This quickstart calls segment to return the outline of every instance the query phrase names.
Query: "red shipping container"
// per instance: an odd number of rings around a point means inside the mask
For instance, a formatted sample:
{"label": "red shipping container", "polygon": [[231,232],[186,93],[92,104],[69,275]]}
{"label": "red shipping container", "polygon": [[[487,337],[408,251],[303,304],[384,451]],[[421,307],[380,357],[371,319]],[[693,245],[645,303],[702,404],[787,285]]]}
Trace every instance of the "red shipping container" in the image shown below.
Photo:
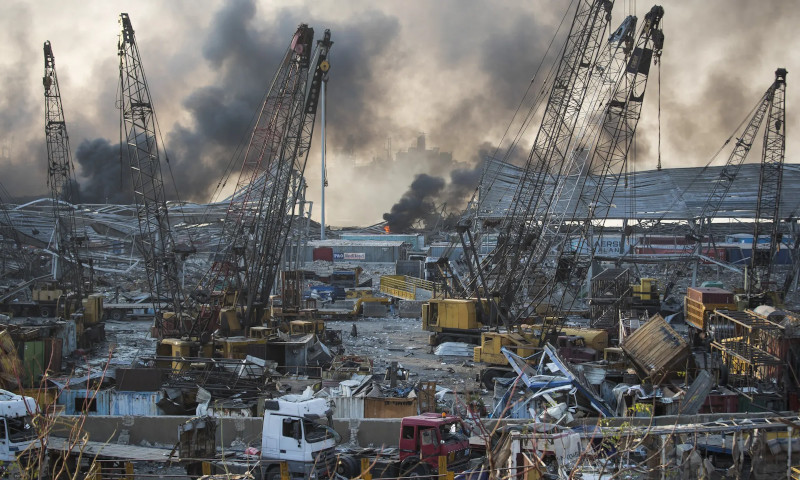
{"label": "red shipping container", "polygon": [[716,287],[689,287],[687,290],[687,296],[691,299],[706,304],[730,304],[734,303],[734,295],[732,292]]}
{"label": "red shipping container", "polygon": [[699,413],[734,413],[738,412],[738,395],[734,394],[710,394],[707,398],[700,410]]}
{"label": "red shipping container", "polygon": [[320,247],[318,248],[314,248],[312,254],[314,261],[320,260],[333,262],[333,247]]}

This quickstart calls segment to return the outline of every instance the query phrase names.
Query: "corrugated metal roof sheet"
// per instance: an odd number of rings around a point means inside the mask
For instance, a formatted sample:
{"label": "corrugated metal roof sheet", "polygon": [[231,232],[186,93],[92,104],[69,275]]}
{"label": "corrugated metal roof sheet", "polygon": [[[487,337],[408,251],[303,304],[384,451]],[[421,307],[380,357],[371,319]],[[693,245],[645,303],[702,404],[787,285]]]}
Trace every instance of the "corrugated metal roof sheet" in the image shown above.
{"label": "corrugated metal roof sheet", "polygon": [[[596,218],[603,218],[608,209],[607,218],[613,219],[684,220],[698,217],[708,200],[713,183],[718,179],[722,166],[678,168],[632,172],[622,177],[617,175],[603,182],[603,199],[613,199],[610,204],[596,206]],[[477,215],[482,218],[502,218],[510,207],[512,199],[522,176],[522,168],[494,159],[487,159],[484,181],[479,188],[480,201]],[[721,204],[717,218],[753,218],[758,192],[760,164],[743,164],[728,194]],[[780,218],[796,215],[800,207],[800,164],[784,164]],[[557,206],[558,211],[576,212],[575,218],[584,218],[588,213],[585,205],[578,206],[578,182],[582,176],[575,174],[568,177]],[[551,176],[545,183],[545,199],[552,195],[554,181]]]}

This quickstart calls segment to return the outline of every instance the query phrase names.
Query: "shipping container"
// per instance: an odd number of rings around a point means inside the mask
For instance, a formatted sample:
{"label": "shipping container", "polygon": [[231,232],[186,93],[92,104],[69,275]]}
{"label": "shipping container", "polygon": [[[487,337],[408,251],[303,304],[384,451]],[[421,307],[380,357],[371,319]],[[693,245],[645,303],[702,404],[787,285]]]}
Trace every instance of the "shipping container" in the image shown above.
{"label": "shipping container", "polygon": [[386,234],[342,234],[340,238],[347,241],[398,241],[409,244],[414,251],[422,251],[425,247],[425,242],[424,235],[420,234],[400,234],[388,233]]}
{"label": "shipping container", "polygon": [[734,304],[735,302],[733,292],[715,287],[689,287],[687,290],[687,297],[698,302],[705,304]]}
{"label": "shipping container", "polygon": [[623,340],[620,346],[640,373],[654,381],[672,371],[681,367],[683,362],[690,352],[690,346],[660,315],[656,314],[635,331]]}
{"label": "shipping container", "polygon": [[698,413],[735,413],[739,411],[739,397],[735,392],[729,391],[722,393],[713,393],[709,394]]}
{"label": "shipping container", "polygon": [[157,403],[161,398],[161,392],[122,392],[111,389],[103,389],[95,391],[85,387],[65,388],[59,393],[57,404],[63,406],[65,415],[75,415],[84,412],[89,415],[98,415],[105,416],[109,415],[126,416],[154,416],[163,415],[162,411],[158,408]]}
{"label": "shipping container", "polygon": [[707,303],[705,304],[700,301],[694,300],[688,296],[684,298],[684,318],[687,324],[701,331],[707,331],[708,316],[717,309],[730,310],[736,310],[737,306],[735,303]]}
{"label": "shipping container", "polygon": [[320,247],[318,248],[314,248],[312,252],[312,257],[314,261],[326,261],[333,262],[333,249],[329,247]]}
{"label": "shipping container", "polygon": [[[333,239],[331,240],[317,240],[309,241],[307,246],[301,247],[299,258],[304,262],[312,262],[316,251],[318,256],[323,255],[327,260],[327,252],[322,254],[324,248],[329,248],[331,253],[331,260],[335,263],[339,262],[348,263],[391,263],[407,258],[408,245],[400,241],[379,241],[375,240],[351,241]],[[297,258],[296,251],[297,246],[292,244],[285,247],[284,258]]]}

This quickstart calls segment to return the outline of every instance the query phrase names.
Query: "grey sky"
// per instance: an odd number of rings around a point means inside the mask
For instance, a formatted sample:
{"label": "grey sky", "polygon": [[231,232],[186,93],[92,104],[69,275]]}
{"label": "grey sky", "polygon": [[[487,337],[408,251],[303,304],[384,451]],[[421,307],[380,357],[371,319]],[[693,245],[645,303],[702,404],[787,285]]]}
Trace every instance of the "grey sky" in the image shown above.
{"label": "grey sky", "polygon": [[[119,115],[115,107],[118,67],[116,48],[119,12],[130,13],[168,153],[182,198],[208,201],[266,88],[297,24],[304,21],[316,29],[318,38],[324,28],[332,30],[331,74],[328,94],[328,224],[375,224],[409,188],[415,174],[426,173],[448,179],[450,170],[471,168],[485,150],[498,143],[567,7],[568,1],[316,1],[312,2],[190,1],[159,2],[147,0],[108,2],[99,0],[18,2],[0,2],[0,147],[11,154],[0,165],[0,181],[15,196],[46,194],[46,158],[43,129],[42,43],[52,41],[73,154],[85,140],[82,172],[110,184],[100,195],[120,191],[118,158],[106,158],[119,140]],[[793,86],[799,55],[794,40],[800,12],[794,1],[663,1],[665,44],[661,75],[662,161],[665,167],[704,165],[745,116],[770,84],[776,67],[787,67],[787,162],[795,161],[797,116]],[[428,146],[454,153],[451,162],[354,168],[384,156],[388,137],[395,152],[415,145],[417,133],[426,132]],[[649,169],[656,166],[658,83],[652,78],[637,139],[636,168]],[[629,12],[643,17],[653,3],[616,1],[613,27]],[[307,173],[310,199],[319,199],[319,156],[317,147],[311,153]],[[530,128],[518,147],[527,152],[536,130]]]}

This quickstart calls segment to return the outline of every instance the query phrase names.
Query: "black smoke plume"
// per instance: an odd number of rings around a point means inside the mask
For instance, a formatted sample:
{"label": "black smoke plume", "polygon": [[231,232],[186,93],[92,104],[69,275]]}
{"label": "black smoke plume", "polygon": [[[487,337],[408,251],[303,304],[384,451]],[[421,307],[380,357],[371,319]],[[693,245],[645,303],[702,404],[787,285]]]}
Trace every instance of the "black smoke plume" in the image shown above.
{"label": "black smoke plume", "polygon": [[120,144],[113,145],[106,139],[100,138],[81,142],[76,150],[76,159],[81,171],[78,181],[79,188],[77,196],[82,203],[133,204],[134,200],[129,169],[123,167],[120,161]]}
{"label": "black smoke plume", "polygon": [[419,173],[410,185],[409,189],[393,207],[390,212],[383,215],[384,220],[387,221],[390,231],[400,233],[409,231],[418,220],[426,221],[437,215],[435,200],[444,188],[446,182],[441,178]]}
{"label": "black smoke plume", "polygon": [[[377,12],[367,12],[342,23],[322,23],[304,17],[305,12],[284,9],[265,27],[253,0],[237,0],[226,4],[214,17],[202,48],[204,58],[216,73],[216,83],[193,90],[182,103],[191,114],[191,125],[177,125],[167,139],[174,163],[173,170],[182,172],[176,180],[178,192],[187,199],[207,200],[225,171],[234,151],[248,140],[254,114],[260,109],[263,97],[284,54],[296,26],[304,22],[315,28],[315,37],[320,39],[324,28],[331,28],[334,45],[330,58],[333,65],[329,89],[328,115],[337,120],[329,124],[328,149],[339,150],[347,143],[351,149],[361,149],[371,139],[383,134],[386,124],[373,109],[370,97],[379,96],[375,57],[384,55],[391,41],[398,34],[398,20]],[[234,182],[239,172],[233,167]]]}

